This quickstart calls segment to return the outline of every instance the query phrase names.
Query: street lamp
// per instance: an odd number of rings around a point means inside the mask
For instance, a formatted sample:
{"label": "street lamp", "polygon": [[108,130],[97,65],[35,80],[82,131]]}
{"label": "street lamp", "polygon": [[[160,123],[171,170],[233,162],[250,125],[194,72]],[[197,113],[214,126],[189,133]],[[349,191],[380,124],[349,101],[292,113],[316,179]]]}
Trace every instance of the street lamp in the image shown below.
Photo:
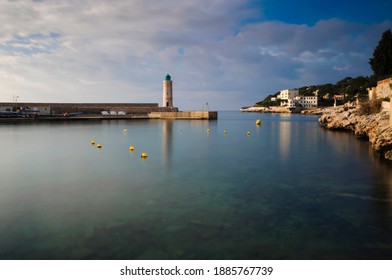
{"label": "street lamp", "polygon": [[16,103],[18,98],[20,97],[18,96],[13,95],[13,106],[12,111],[14,109],[15,103]]}

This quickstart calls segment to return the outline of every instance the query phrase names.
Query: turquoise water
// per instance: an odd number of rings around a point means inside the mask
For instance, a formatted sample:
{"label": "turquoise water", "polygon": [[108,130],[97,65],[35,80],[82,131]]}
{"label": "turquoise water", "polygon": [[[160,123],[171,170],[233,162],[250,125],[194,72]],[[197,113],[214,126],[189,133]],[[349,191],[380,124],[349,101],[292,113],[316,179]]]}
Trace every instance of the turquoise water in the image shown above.
{"label": "turquoise water", "polygon": [[[219,119],[215,121],[126,120],[0,124],[1,161],[0,167],[0,259],[392,259],[392,166],[377,159],[368,143],[357,139],[350,133],[329,131],[320,127],[315,116],[219,112]],[[104,147],[99,149],[89,143],[93,139]],[[148,153],[148,158],[143,160],[139,157],[142,152]],[[254,121],[262,118],[262,125],[258,128]],[[129,151],[130,144],[136,148],[134,152]]]}

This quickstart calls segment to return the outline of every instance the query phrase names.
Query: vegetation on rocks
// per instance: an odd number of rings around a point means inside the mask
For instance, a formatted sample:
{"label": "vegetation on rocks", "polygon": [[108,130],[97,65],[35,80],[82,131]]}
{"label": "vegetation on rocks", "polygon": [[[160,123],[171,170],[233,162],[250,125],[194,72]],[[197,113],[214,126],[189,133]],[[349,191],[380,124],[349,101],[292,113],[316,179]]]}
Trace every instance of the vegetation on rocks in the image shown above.
{"label": "vegetation on rocks", "polygon": [[381,99],[374,99],[376,100],[364,101],[359,104],[359,108],[358,111],[359,115],[369,115],[378,113],[381,111],[381,107],[382,101]]}

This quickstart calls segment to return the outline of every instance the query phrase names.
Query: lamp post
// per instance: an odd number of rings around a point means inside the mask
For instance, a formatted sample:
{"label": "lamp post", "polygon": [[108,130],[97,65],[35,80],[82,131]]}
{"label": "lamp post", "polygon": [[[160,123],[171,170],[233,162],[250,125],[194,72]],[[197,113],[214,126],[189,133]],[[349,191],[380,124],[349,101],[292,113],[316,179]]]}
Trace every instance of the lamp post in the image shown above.
{"label": "lamp post", "polygon": [[18,98],[20,97],[18,96],[13,95],[13,104],[12,108],[13,106],[12,111],[14,109],[15,103],[16,103]]}

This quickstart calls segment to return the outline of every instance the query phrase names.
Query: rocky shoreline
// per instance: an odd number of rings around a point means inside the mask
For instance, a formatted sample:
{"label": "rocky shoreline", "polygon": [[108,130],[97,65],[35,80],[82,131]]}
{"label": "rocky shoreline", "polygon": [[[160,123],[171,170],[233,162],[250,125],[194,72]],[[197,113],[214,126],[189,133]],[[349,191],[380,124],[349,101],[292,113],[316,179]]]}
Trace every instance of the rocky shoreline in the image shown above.
{"label": "rocky shoreline", "polygon": [[291,113],[290,109],[284,107],[276,106],[267,107],[255,106],[250,106],[252,107],[242,108],[241,107],[241,112],[248,112],[265,113]]}
{"label": "rocky shoreline", "polygon": [[334,107],[305,109],[294,111],[287,108],[279,107],[257,107],[255,106],[241,109],[242,112],[275,113],[297,113],[313,115],[321,115],[319,121],[321,125],[328,129],[339,130],[352,130],[357,137],[368,139],[375,151],[379,153],[383,159],[386,159],[392,161],[392,126],[390,126],[390,119],[389,112],[385,110],[379,113],[370,115],[360,115],[359,112],[358,104],[354,103],[346,103],[345,105]]}
{"label": "rocky shoreline", "polygon": [[379,113],[370,115],[360,115],[358,108],[349,108],[340,106],[338,107],[332,107],[324,108],[322,114],[319,119],[320,124],[328,129],[345,130],[352,130],[356,136],[368,139],[375,151],[379,152],[382,158],[392,161],[392,127],[389,120],[390,119],[389,112],[383,111]]}
{"label": "rocky shoreline", "polygon": [[246,112],[267,113],[289,113],[300,114],[298,113],[307,114],[321,114],[322,112],[322,108],[306,108],[300,107],[294,108],[290,108],[278,106],[260,107],[262,106],[252,106],[245,108],[241,108],[241,112]]}

